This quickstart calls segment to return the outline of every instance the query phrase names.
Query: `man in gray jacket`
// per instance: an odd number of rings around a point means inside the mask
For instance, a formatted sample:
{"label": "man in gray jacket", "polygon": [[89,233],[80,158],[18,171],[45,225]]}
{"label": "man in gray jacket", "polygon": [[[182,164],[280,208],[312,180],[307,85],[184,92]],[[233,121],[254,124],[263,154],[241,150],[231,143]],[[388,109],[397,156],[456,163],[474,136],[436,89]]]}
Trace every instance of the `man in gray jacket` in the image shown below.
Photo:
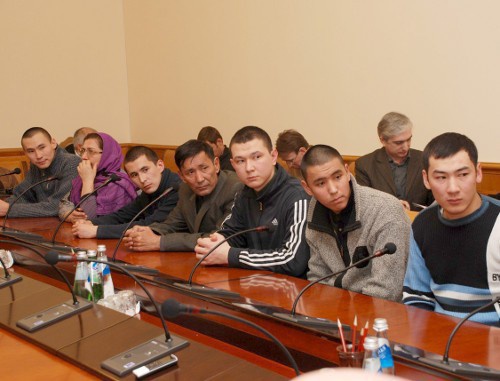
{"label": "man in gray jacket", "polygon": [[[0,200],[0,216],[5,216],[11,204],[12,206],[8,216],[15,217],[41,217],[58,216],[59,202],[71,190],[71,182],[77,174],[77,167],[80,161],[79,157],[63,150],[43,127],[33,127],[25,131],[21,139],[21,144],[26,155],[31,162],[29,170],[26,174],[24,181],[14,188],[13,195],[5,201]],[[24,194],[18,201],[13,203],[22,193],[35,184],[45,180],[47,181],[35,186]],[[55,177],[58,179],[48,180]]]}
{"label": "man in gray jacket", "polygon": [[304,180],[302,184],[307,192],[313,197],[309,205],[307,221],[306,240],[310,247],[309,271],[307,277],[312,281],[340,270],[383,249],[386,243],[392,242],[398,247],[394,254],[373,259],[338,276],[329,278],[325,283],[341,288],[393,301],[400,301],[402,297],[402,290],[409,248],[410,221],[398,199],[386,193],[358,185],[338,151],[326,145],[316,145],[309,149],[302,160],[301,169]]}
{"label": "man in gray jacket", "polygon": [[179,169],[179,174],[184,183],[179,187],[179,200],[177,205],[170,213],[167,219],[161,223],[154,223],[148,227],[138,226],[128,230],[124,241],[127,247],[136,251],[193,251],[197,241],[203,234],[213,232],[219,228],[226,216],[230,213],[236,193],[240,191],[243,186],[239,181],[235,173],[231,171],[220,171],[219,160],[214,154],[213,150],[207,143],[196,140],[190,140],[177,148],[175,154],[175,162]]}

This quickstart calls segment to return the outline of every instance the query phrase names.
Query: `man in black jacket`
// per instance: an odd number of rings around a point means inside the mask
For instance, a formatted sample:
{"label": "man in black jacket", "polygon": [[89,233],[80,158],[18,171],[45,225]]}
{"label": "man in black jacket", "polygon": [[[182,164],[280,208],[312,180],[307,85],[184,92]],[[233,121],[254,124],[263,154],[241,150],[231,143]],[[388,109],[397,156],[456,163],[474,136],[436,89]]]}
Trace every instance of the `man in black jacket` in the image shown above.
{"label": "man in black jacket", "polygon": [[220,246],[205,259],[204,265],[223,265],[251,269],[267,270],[299,277],[305,277],[309,258],[309,249],[305,240],[305,228],[308,202],[309,198],[297,179],[291,177],[277,162],[277,151],[273,149],[270,137],[264,130],[253,126],[247,126],[237,131],[230,142],[231,162],[239,178],[246,186],[237,196],[231,213],[223,223],[222,230],[206,238],[200,238],[195,249],[198,258],[200,258],[221,241],[237,232],[263,225],[270,226],[270,231],[248,233],[232,238]]}
{"label": "man in black jacket", "polygon": [[[176,188],[180,182],[179,176],[168,169],[153,150],[144,146],[137,146],[130,149],[127,153],[124,160],[124,167],[133,182],[142,192],[136,199],[112,214],[102,216],[89,220],[77,220],[74,224],[72,229],[74,235],[80,238],[119,238],[130,221],[138,213],[148,204],[170,187]],[[149,225],[155,222],[164,221],[176,205],[178,201],[178,194],[176,190],[172,190],[169,194],[165,196],[145,210],[132,225]]]}

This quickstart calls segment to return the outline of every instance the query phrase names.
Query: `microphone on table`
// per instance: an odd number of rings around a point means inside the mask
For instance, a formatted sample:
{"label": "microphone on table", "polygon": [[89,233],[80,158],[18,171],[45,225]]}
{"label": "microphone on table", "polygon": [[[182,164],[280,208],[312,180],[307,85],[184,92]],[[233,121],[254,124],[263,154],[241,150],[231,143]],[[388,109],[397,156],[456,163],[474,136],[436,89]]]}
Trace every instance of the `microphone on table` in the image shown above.
{"label": "microphone on table", "polygon": [[[67,301],[61,304],[31,315],[18,321],[16,325],[30,332],[33,332],[47,326],[83,311],[92,307],[92,303],[82,298],[76,296],[69,281],[62,271],[53,265],[51,265],[65,283],[72,296],[72,300]],[[22,242],[14,241],[0,240],[0,243],[17,245],[28,249],[32,251],[40,257],[45,259],[45,256],[31,245]]]}
{"label": "microphone on table", "polygon": [[7,286],[22,280],[22,277],[16,274],[11,275],[8,270],[7,267],[4,262],[0,255],[0,263],[4,270],[4,276],[2,279],[0,276],[0,288]]}
{"label": "microphone on table", "polygon": [[9,236],[14,237],[19,236],[24,237],[30,239],[43,239],[43,237],[32,233],[28,233],[12,230],[6,231],[6,223],[10,212],[14,204],[25,194],[33,188],[43,183],[61,179],[61,176],[55,175],[39,181],[33,184],[23,191],[10,203],[4,218],[1,230],[4,236]]}
{"label": "microphone on table", "polygon": [[179,337],[170,334],[163,316],[162,312],[153,298],[149,291],[138,278],[124,267],[113,262],[94,260],[96,259],[79,258],[69,255],[63,255],[54,251],[50,251],[46,254],[45,259],[49,264],[54,265],[61,261],[68,262],[81,262],[106,264],[122,272],[133,279],[142,289],[146,294],[153,305],[161,321],[164,331],[164,335],[159,336],[104,361],[100,366],[120,376],[131,372],[135,369],[163,357],[178,351],[188,346],[189,342]]}
{"label": "microphone on table", "polygon": [[314,327],[327,328],[336,328],[338,327],[337,323],[327,319],[310,317],[302,315],[296,315],[296,309],[300,298],[309,288],[318,283],[331,277],[339,275],[347,271],[352,268],[357,267],[361,264],[369,261],[374,258],[382,256],[386,254],[391,254],[395,253],[397,249],[394,243],[388,242],[383,249],[377,251],[373,254],[360,260],[341,270],[333,273],[328,274],[310,283],[301,290],[294,301],[290,314],[284,313],[273,313],[274,316],[296,323]]}
{"label": "microphone on table", "polygon": [[274,225],[263,225],[243,230],[235,233],[220,241],[213,247],[196,263],[191,272],[188,279],[188,283],[181,283],[175,282],[174,285],[181,288],[200,293],[205,294],[217,295],[219,296],[233,298],[239,298],[239,293],[233,292],[228,290],[212,288],[207,287],[199,285],[193,285],[192,283],[194,274],[196,270],[207,257],[221,245],[234,237],[247,233],[252,232],[262,232],[267,231],[271,232],[274,231]]}
{"label": "microphone on table", "polygon": [[121,243],[127,231],[130,227],[133,222],[146,210],[152,205],[159,201],[162,198],[166,196],[172,192],[173,190],[178,191],[179,187],[179,183],[175,183],[170,187],[168,188],[153,200],[149,203],[134,216],[126,226],[119,239],[116,245],[111,258],[114,263],[116,255],[116,254]]}
{"label": "microphone on table", "polygon": [[54,244],[56,236],[62,225],[73,212],[78,208],[89,198],[102,188],[106,186],[110,183],[118,181],[122,179],[117,175],[113,173],[100,185],[91,192],[82,197],[78,203],[71,209],[59,223],[56,228],[52,236],[51,240],[51,244]]}
{"label": "microphone on table", "polygon": [[164,316],[170,319],[176,318],[181,314],[209,314],[224,317],[247,325],[253,328],[267,336],[277,345],[287,358],[295,372],[297,376],[301,375],[296,362],[286,347],[273,335],[267,330],[252,322],[245,319],[215,310],[209,310],[190,305],[180,303],[175,299],[171,298],[162,303],[161,308]]}
{"label": "microphone on table", "polygon": [[0,177],[12,175],[16,174],[20,174],[21,172],[20,168],[16,168],[11,171],[6,173],[0,174]]}
{"label": "microphone on table", "polygon": [[482,379],[489,379],[500,380],[500,371],[495,369],[476,364],[458,361],[449,360],[449,353],[452,341],[459,328],[474,315],[500,302],[500,296],[484,305],[474,310],[462,319],[455,327],[449,337],[446,345],[442,360],[420,357],[418,361],[431,366],[462,376],[467,376]]}

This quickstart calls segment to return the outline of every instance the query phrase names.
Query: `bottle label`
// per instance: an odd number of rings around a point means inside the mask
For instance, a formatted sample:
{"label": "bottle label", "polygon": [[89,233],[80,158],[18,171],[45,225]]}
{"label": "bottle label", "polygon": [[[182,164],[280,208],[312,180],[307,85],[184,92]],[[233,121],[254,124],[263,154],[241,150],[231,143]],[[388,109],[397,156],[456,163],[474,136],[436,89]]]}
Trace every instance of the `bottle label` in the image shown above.
{"label": "bottle label", "polygon": [[384,343],[383,345],[378,348],[378,352],[382,369],[387,368],[392,368],[394,367],[394,363],[390,347],[386,344]]}

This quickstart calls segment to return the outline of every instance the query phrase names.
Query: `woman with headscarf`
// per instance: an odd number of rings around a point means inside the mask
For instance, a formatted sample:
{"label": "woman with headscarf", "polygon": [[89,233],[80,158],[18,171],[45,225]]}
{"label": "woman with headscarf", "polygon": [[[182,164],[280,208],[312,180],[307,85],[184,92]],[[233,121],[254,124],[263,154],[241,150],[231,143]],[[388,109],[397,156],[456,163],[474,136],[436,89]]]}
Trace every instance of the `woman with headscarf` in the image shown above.
{"label": "woman with headscarf", "polygon": [[[92,192],[108,179],[111,174],[115,174],[120,178],[118,181],[109,183],[87,199],[67,220],[73,221],[79,218],[93,218],[112,213],[134,200],[137,195],[134,185],[127,175],[120,170],[123,159],[120,144],[106,133],[91,133],[85,137],[80,154],[82,160],[77,168],[79,176],[72,181],[72,188],[69,195],[70,206],[76,205],[86,195]],[[64,212],[60,210],[60,216],[64,216],[69,211],[66,203]]]}

